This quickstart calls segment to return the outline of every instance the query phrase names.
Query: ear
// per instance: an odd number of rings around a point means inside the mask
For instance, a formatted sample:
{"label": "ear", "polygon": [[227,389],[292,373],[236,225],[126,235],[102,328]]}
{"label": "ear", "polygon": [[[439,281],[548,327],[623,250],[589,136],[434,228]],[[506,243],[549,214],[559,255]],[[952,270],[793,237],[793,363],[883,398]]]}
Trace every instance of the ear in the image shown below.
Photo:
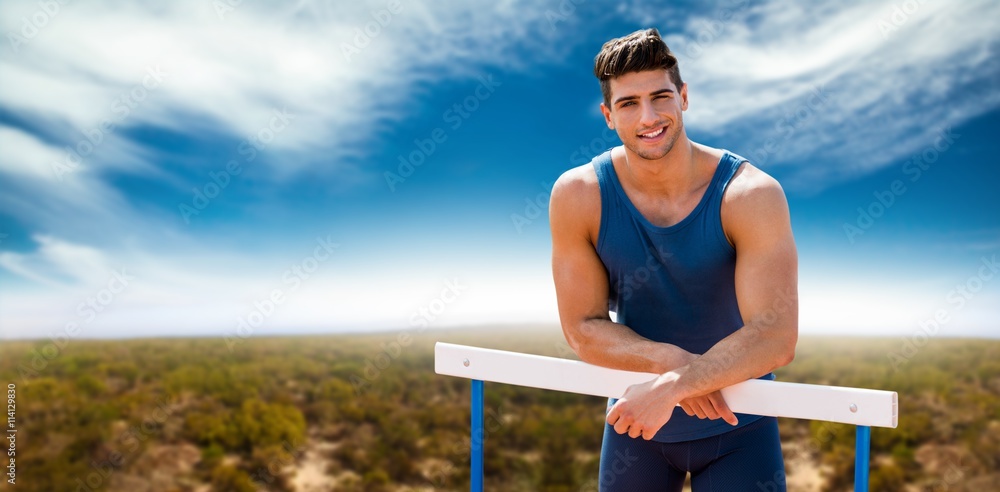
{"label": "ear", "polygon": [[686,111],[688,108],[688,100],[687,83],[683,83],[680,90],[681,102],[682,111]]}
{"label": "ear", "polygon": [[609,108],[602,102],[600,105],[600,109],[605,118],[607,126],[611,129],[615,129],[613,121],[611,118],[611,112]]}

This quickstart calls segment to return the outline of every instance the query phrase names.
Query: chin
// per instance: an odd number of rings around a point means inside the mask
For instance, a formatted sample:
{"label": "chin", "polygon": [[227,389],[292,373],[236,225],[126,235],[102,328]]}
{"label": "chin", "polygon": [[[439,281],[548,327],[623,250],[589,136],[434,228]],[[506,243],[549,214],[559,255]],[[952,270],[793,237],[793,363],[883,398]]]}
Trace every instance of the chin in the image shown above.
{"label": "chin", "polygon": [[653,148],[646,146],[641,142],[637,142],[629,147],[632,152],[642,158],[648,160],[654,160],[662,158],[670,153],[676,142],[676,135],[674,138],[670,138],[659,147]]}

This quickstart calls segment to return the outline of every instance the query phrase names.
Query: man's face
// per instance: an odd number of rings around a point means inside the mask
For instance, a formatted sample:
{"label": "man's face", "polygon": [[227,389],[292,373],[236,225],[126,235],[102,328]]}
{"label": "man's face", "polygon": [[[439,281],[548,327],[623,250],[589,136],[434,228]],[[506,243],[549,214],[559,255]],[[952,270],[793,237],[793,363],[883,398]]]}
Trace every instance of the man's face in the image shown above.
{"label": "man's face", "polygon": [[687,109],[686,83],[680,89],[675,86],[666,70],[648,71],[629,73],[610,80],[611,94],[611,108],[601,103],[601,109],[610,128],[615,129],[626,147],[634,153],[645,159],[659,159],[666,155],[673,147],[683,130],[682,112]]}

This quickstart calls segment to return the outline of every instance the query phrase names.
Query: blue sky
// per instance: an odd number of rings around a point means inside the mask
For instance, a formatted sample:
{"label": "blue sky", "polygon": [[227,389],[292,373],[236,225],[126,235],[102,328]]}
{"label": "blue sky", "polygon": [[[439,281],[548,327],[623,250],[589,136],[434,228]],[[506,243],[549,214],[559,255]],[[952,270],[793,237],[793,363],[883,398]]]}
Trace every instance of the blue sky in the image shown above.
{"label": "blue sky", "polygon": [[679,57],[691,100],[684,122],[692,140],[740,153],[784,184],[800,254],[801,332],[910,336],[937,315],[946,319],[935,336],[998,336],[1000,281],[992,281],[1000,246],[998,150],[1000,43],[991,22],[1000,16],[997,2],[834,2],[806,7],[790,1],[727,1],[718,3],[564,2],[300,2],[294,5],[206,2],[68,4],[46,13],[32,1],[0,5],[0,187],[0,338],[178,336],[238,336],[557,321],[549,264],[548,191],[560,173],[621,142],[604,125],[592,59],[605,41],[645,27],[657,27]]}

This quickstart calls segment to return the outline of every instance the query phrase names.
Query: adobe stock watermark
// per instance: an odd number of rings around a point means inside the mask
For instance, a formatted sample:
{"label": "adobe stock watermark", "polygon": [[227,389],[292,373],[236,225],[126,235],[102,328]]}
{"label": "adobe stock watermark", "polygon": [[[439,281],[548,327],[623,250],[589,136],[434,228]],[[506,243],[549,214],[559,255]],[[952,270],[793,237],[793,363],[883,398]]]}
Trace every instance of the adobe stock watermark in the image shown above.
{"label": "adobe stock watermark", "polygon": [[[921,484],[920,490],[931,491],[942,491],[949,490],[954,486],[965,479],[965,472],[967,468],[961,465],[961,463],[948,462],[947,467],[940,478],[936,478],[927,483]],[[784,470],[779,470],[774,472],[771,480],[767,482],[757,481],[755,490],[762,492],[776,492],[786,490],[787,482],[787,476]],[[822,439],[827,442],[837,434],[835,430],[827,434],[831,437]],[[827,428],[823,427],[821,433]],[[824,424],[831,424],[829,421]]]}
{"label": "adobe stock watermark", "polygon": [[294,445],[286,440],[282,440],[281,449],[284,454],[271,458],[265,466],[258,467],[256,471],[248,478],[258,487],[262,489],[268,489],[278,478],[282,476],[282,469],[295,463],[304,453],[301,447]]}
{"label": "adobe stock watermark", "polygon": [[600,136],[593,138],[587,143],[574,150],[570,155],[570,164],[574,166],[578,166],[586,164],[598,155],[608,150],[616,144],[621,142],[616,130],[605,127]]}
{"label": "adobe stock watermark", "polygon": [[894,371],[898,370],[916,356],[920,349],[927,344],[931,337],[936,336],[944,325],[949,323],[953,312],[963,309],[984,287],[990,281],[1000,272],[1000,263],[997,258],[997,254],[993,254],[990,258],[985,256],[980,259],[981,264],[978,268],[976,274],[970,276],[963,282],[957,285],[945,295],[945,300],[951,308],[938,308],[932,316],[918,322],[919,329],[904,338],[898,351],[893,351],[887,354],[891,366]]}
{"label": "adobe stock watermark", "polygon": [[7,405],[6,410],[7,422],[5,435],[8,442],[6,449],[6,454],[9,459],[6,467],[7,484],[16,485],[17,471],[16,457],[17,455],[18,434],[17,417],[17,398],[16,385],[12,383],[8,383],[7,388]]}
{"label": "adobe stock watermark", "polygon": [[64,175],[77,170],[87,157],[91,156],[96,150],[113,132],[116,126],[121,124],[152,92],[159,88],[169,74],[163,71],[158,65],[148,67],[140,82],[127,91],[121,93],[113,99],[110,105],[111,118],[103,118],[96,127],[86,129],[82,131],[83,136],[75,145],[65,147],[66,154],[63,161],[52,161],[51,166],[52,170],[57,179],[62,180]]}
{"label": "adobe stock watermark", "polygon": [[31,377],[36,377],[48,367],[50,361],[59,356],[71,340],[79,336],[83,328],[99,317],[130,284],[135,278],[127,273],[124,268],[119,271],[112,271],[106,286],[79,303],[77,307],[78,320],[65,324],[61,332],[49,333],[48,342],[39,349],[32,349],[27,356],[31,359],[18,365],[18,371],[24,383],[28,383]]}
{"label": "adobe stock watermark", "polygon": [[[395,172],[386,170],[383,174],[390,191],[395,192],[398,185],[404,182],[414,174],[415,170],[424,164],[449,137],[448,130],[437,126],[431,130],[428,137],[414,139],[414,149],[405,155],[401,154],[397,157],[398,162]],[[483,102],[489,99],[502,82],[495,81],[492,74],[477,77],[480,82],[470,95],[455,103],[441,114],[443,122],[448,123],[451,131],[455,131],[482,106]]]}
{"label": "adobe stock watermark", "polygon": [[900,5],[892,4],[891,14],[884,18],[880,18],[877,23],[877,27],[884,40],[888,39],[891,33],[898,31],[919,9],[928,0],[906,0]]}
{"label": "adobe stock watermark", "polygon": [[760,146],[750,150],[746,157],[757,166],[767,163],[770,158],[780,152],[788,141],[800,130],[808,126],[821,111],[830,105],[835,96],[821,84],[813,87],[798,105],[792,109],[785,112],[773,125],[773,132],[778,135],[767,138]]}
{"label": "adobe stock watermark", "polygon": [[665,262],[674,256],[672,252],[665,250],[662,246],[658,245],[656,247],[658,255],[648,254],[645,263],[639,265],[630,273],[625,275],[618,284],[616,288],[623,300],[630,300],[634,294],[638,291],[652,279],[653,273],[660,270]]}
{"label": "adobe stock watermark", "polygon": [[319,270],[320,266],[331,258],[335,250],[341,246],[333,241],[328,234],[326,238],[316,237],[316,245],[311,255],[307,256],[284,271],[282,277],[282,285],[287,287],[272,289],[268,295],[254,302],[253,308],[247,315],[237,317],[235,329],[226,333],[224,339],[228,349],[231,353],[236,346],[242,343],[248,338],[270,318],[287,299],[287,295],[299,289],[304,281]]}
{"label": "adobe stock watermark", "polygon": [[786,490],[786,480],[787,476],[783,469],[774,472],[772,476],[772,480],[768,482],[756,481],[756,490],[764,492],[777,492]]}
{"label": "adobe stock watermark", "polygon": [[[542,192],[538,193],[532,197],[524,197],[525,206],[520,213],[511,213],[510,218],[513,226],[518,235],[524,232],[525,228],[547,213],[552,190],[556,182],[540,182]],[[620,142],[616,131],[606,127],[601,135],[582,145],[570,154],[570,165],[577,166],[586,164],[597,155],[607,150],[617,142]]]}
{"label": "adobe stock watermark", "polygon": [[468,289],[467,285],[461,284],[458,278],[444,280],[444,287],[438,296],[414,311],[410,318],[411,329],[398,332],[395,338],[380,345],[380,351],[375,355],[365,360],[361,374],[352,375],[349,379],[355,391],[356,395],[360,396],[370,384],[380,377],[383,371],[391,365],[393,361],[401,356],[403,349],[411,345],[413,341],[412,333],[421,334],[435,320]]}
{"label": "adobe stock watermark", "polygon": [[524,197],[525,208],[519,213],[512,213],[510,217],[513,225],[518,234],[523,233],[525,227],[531,224],[536,220],[544,215],[548,211],[551,194],[555,182],[540,182],[542,190],[533,197]]}
{"label": "adobe stock watermark", "polygon": [[141,455],[142,443],[162,430],[162,426],[173,413],[177,401],[176,397],[171,396],[169,401],[160,399],[156,407],[151,414],[144,417],[138,426],[133,426],[127,429],[116,438],[106,460],[99,462],[91,460],[90,466],[94,470],[82,479],[77,476],[76,481],[77,485],[76,492],[97,490],[105,488],[106,483],[114,472],[124,468],[132,458]]}
{"label": "adobe stock watermark", "polygon": [[[809,440],[806,445],[809,449],[808,451],[799,451],[806,453],[812,452],[818,454],[822,452],[824,445],[834,440],[847,426],[845,425],[823,420],[814,421],[819,424],[819,428],[814,435],[810,432]],[[770,480],[763,482],[758,480],[753,490],[764,492],[777,492],[782,490],[786,490],[788,476],[784,469],[775,471]]]}
{"label": "adobe stock watermark", "polygon": [[279,110],[274,108],[267,124],[238,144],[237,151],[243,158],[242,162],[235,159],[229,160],[223,168],[217,171],[208,171],[209,178],[203,185],[192,188],[192,196],[189,203],[183,202],[178,204],[178,209],[185,224],[191,224],[191,216],[197,216],[211,204],[212,200],[221,195],[224,190],[230,185],[234,178],[243,172],[242,165],[252,163],[257,157],[258,153],[264,150],[275,138],[286,130],[296,116],[288,112],[286,107]]}
{"label": "adobe stock watermark", "polygon": [[700,28],[689,37],[690,41],[682,44],[677,51],[685,54],[692,59],[698,58],[704,53],[705,49],[713,44],[724,35],[728,26],[735,22],[734,16],[747,8],[750,4],[749,0],[731,0],[728,5],[724,5],[715,10],[714,14],[710,20],[702,20]]}
{"label": "adobe stock watermark", "polygon": [[30,15],[21,17],[21,29],[17,32],[9,32],[7,36],[11,46],[15,52],[19,52],[20,48],[36,38],[39,34],[41,30],[48,26],[51,21],[62,11],[62,6],[67,4],[70,0],[41,0],[36,2],[39,8]]}
{"label": "adobe stock watermark", "polygon": [[798,307],[798,292],[796,287],[788,287],[780,293],[773,301],[770,307],[754,318],[752,322],[762,326],[771,326],[781,319],[784,314],[793,309],[797,311]]}
{"label": "adobe stock watermark", "polygon": [[[857,216],[853,224],[845,221],[842,226],[849,242],[853,244],[859,236],[863,235],[872,228],[877,220],[885,215],[909,189],[903,179],[895,179],[885,189],[873,191],[874,199],[866,206],[857,207]],[[956,133],[949,127],[940,130],[931,145],[913,156],[901,166],[901,174],[908,177],[911,184],[920,180],[933,164],[937,162],[942,154],[949,150],[962,135]]]}
{"label": "adobe stock watermark", "polygon": [[433,488],[443,488],[447,485],[447,481],[450,476],[458,472],[455,462],[466,463],[470,458],[473,447],[484,450],[484,446],[490,435],[500,431],[504,426],[504,415],[501,408],[486,407],[483,416],[483,427],[464,439],[451,446],[449,454],[455,459],[445,461],[444,465],[430,472],[426,479]]}
{"label": "adobe stock watermark", "polygon": [[947,467],[943,469],[939,478],[936,477],[929,482],[923,485],[923,490],[934,491],[932,492],[952,490],[964,490],[956,487],[958,484],[966,479],[966,473],[971,467],[961,463],[960,457],[956,462],[948,461]]}
{"label": "adobe stock watermark", "polygon": [[547,9],[544,15],[549,24],[550,31],[554,31],[557,30],[557,24],[561,22],[566,22],[571,16],[575,14],[577,6],[585,2],[587,0],[561,0],[555,10],[551,9]]}
{"label": "adobe stock watermark", "polygon": [[225,21],[225,17],[243,4],[245,0],[213,0],[212,5],[220,21]]}
{"label": "adobe stock watermark", "polygon": [[341,51],[346,61],[350,62],[352,57],[359,54],[364,49],[390,25],[394,16],[399,14],[403,10],[402,6],[398,0],[389,0],[386,5],[386,8],[370,12],[371,20],[366,23],[362,29],[355,28],[353,37],[350,43],[341,43]]}
{"label": "adobe stock watermark", "polygon": [[634,455],[631,448],[627,448],[623,453],[619,448],[615,450],[613,459],[608,463],[600,468],[598,477],[589,481],[582,486],[581,490],[597,492],[613,486],[617,481],[621,477],[639,461],[638,455]]}

